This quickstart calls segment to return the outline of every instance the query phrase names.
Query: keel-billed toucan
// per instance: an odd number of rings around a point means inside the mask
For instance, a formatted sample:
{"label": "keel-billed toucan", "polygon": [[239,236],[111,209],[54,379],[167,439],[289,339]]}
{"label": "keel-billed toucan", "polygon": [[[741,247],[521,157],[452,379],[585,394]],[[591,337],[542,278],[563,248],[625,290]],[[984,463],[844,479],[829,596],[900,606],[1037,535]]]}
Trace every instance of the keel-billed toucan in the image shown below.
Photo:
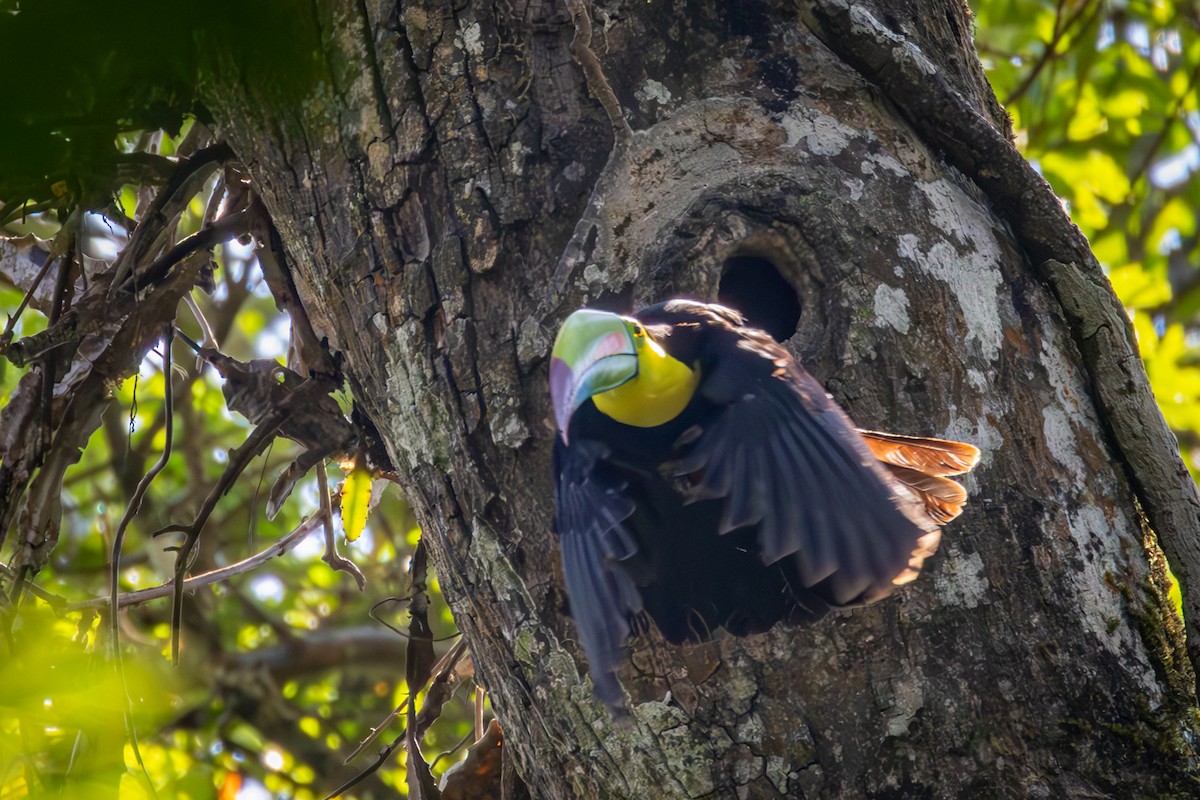
{"label": "keel-billed toucan", "polygon": [[622,696],[613,670],[627,636],[650,617],[669,642],[702,641],[720,627],[736,635],[762,632],[778,622],[807,623],[821,618],[832,608],[876,602],[915,577],[939,543],[941,525],[958,516],[966,499],[962,486],[944,476],[970,471],[979,457],[978,449],[965,443],[860,431],[782,346],[727,307],[674,299],[625,316],[588,309],[576,311],[564,322],[553,348],[549,377],[558,435],[555,442],[556,518],[568,598],[598,696],[616,710]]}

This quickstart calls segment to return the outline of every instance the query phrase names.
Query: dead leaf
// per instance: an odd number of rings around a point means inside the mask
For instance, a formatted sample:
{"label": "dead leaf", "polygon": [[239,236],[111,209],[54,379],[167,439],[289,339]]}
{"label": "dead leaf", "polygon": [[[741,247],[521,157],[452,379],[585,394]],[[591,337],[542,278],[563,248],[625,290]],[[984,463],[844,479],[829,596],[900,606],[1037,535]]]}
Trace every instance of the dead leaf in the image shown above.
{"label": "dead leaf", "polygon": [[503,742],[502,731],[497,721],[492,718],[484,735],[470,747],[464,760],[448,770],[443,776],[441,800],[502,800],[502,770]]}

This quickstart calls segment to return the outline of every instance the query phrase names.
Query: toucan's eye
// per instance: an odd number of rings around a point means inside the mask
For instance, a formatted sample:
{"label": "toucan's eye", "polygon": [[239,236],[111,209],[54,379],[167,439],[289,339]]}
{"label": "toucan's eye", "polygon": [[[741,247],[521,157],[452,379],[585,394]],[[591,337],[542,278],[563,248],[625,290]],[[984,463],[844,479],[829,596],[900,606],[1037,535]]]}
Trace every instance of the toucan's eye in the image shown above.
{"label": "toucan's eye", "polygon": [[633,326],[633,335],[636,339],[640,339],[645,337],[646,333],[644,328],[639,324],[635,323]]}

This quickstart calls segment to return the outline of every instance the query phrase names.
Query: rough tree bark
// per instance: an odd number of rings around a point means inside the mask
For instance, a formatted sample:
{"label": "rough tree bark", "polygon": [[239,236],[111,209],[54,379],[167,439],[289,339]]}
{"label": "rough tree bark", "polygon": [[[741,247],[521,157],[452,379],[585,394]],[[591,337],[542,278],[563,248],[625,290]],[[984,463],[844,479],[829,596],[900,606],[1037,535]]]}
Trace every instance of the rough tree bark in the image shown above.
{"label": "rough tree bark", "polygon": [[[226,63],[205,89],[212,112],[261,191],[291,259],[287,267],[315,330],[341,359],[359,404],[379,430],[432,546],[435,564],[524,779],[536,797],[1169,796],[1196,791],[1194,677],[1143,546],[1153,524],[1186,577],[1197,507],[1118,316],[1094,321],[1115,306],[1093,260],[1006,142],[1007,123],[971,49],[969,12],[956,0],[710,3],[677,1],[385,2],[326,0],[314,4],[328,78],[301,107],[277,108],[268,91]],[[623,671],[637,725],[618,730],[592,698],[563,596],[552,534],[545,366],[559,321],[584,302],[627,307],[678,295],[715,299],[722,272],[739,256],[770,263],[796,290],[803,310],[791,347],[862,426],[973,441],[985,452],[967,483],[973,500],[920,580],[885,604],[844,614],[813,627],[683,649],[641,639]]]}

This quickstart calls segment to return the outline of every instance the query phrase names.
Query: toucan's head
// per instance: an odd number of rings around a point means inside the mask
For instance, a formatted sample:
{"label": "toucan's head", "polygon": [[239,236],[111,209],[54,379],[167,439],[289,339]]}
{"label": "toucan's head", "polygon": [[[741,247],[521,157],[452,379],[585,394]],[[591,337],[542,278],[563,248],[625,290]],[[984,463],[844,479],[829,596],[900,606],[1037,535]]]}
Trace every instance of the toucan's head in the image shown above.
{"label": "toucan's head", "polygon": [[571,314],[560,329],[552,351],[549,380],[557,427],[565,443],[569,441],[568,429],[574,413],[590,399],[601,412],[620,423],[640,427],[654,427],[675,418],[690,401],[698,380],[698,371],[671,357],[640,321],[634,318],[590,309],[581,309]]}
{"label": "toucan's head", "polygon": [[635,321],[612,313],[582,308],[571,314],[561,327],[552,350],[549,379],[551,395],[557,427],[564,440],[568,441],[568,429],[571,418],[580,406],[599,393],[613,389],[635,378],[639,368],[634,332]]}

